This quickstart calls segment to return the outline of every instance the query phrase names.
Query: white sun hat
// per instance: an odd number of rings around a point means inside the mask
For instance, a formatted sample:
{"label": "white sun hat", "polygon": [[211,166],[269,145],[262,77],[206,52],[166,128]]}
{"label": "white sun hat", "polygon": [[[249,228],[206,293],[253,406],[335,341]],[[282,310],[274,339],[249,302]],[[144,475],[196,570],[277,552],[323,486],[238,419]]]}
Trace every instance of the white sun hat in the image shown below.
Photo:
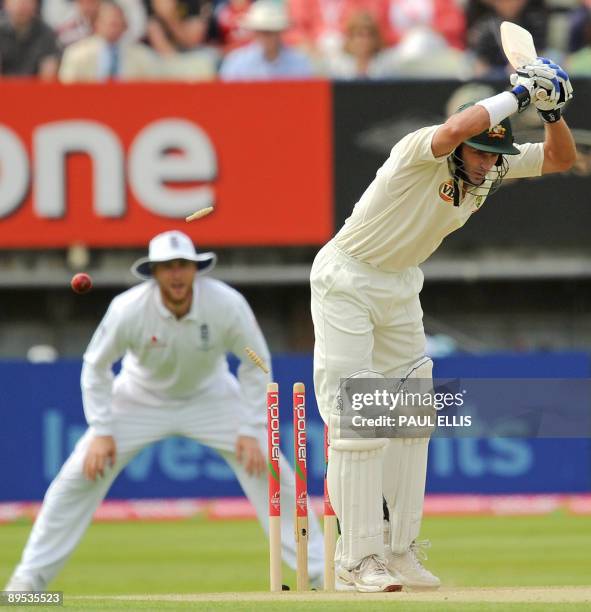
{"label": "white sun hat", "polygon": [[289,21],[287,13],[281,2],[270,0],[256,0],[251,6],[241,23],[242,27],[253,31],[280,32],[286,30],[289,26]]}
{"label": "white sun hat", "polygon": [[185,234],[179,231],[168,231],[157,235],[150,241],[148,256],[138,259],[131,267],[132,273],[137,277],[144,280],[152,278],[152,273],[151,264],[181,259],[196,262],[198,270],[203,274],[209,272],[214,267],[217,260],[216,254],[212,252],[199,253],[190,238]]}

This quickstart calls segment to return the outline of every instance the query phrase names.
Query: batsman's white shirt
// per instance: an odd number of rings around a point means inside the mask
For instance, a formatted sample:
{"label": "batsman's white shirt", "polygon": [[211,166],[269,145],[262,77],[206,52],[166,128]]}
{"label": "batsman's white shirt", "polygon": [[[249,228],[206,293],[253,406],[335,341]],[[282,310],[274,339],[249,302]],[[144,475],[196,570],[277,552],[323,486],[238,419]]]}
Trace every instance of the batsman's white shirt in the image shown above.
{"label": "batsman's white shirt", "polygon": [[[483,205],[485,197],[467,194],[459,207],[453,206],[452,184],[446,156],[434,158],[431,147],[432,138],[439,124],[418,130],[406,136],[394,146],[388,159],[378,171],[376,177],[366,190],[343,227],[333,239],[335,246],[355,259],[382,270],[396,272],[422,263],[436,250],[446,236],[466,223],[470,216]],[[543,143],[517,145],[522,154],[505,156],[510,165],[506,178],[540,176],[543,162]]]}
{"label": "batsman's white shirt", "polygon": [[[145,406],[175,408],[191,403],[199,410],[198,398],[228,384],[230,377],[226,356],[230,351],[241,359],[238,374],[244,415],[238,430],[240,434],[250,435],[266,423],[266,384],[270,379],[245,356],[244,347],[251,347],[269,364],[270,357],[265,341],[250,307],[242,295],[224,283],[208,277],[197,277],[194,286],[194,298],[189,313],[179,320],[164,306],[158,286],[154,281],[147,281],[121,294],[114,299],[93,337],[85,354],[81,380],[85,416],[95,435],[112,435],[113,397],[128,397]],[[121,372],[114,381],[111,365],[124,355]]]}
{"label": "batsman's white shirt", "polygon": [[[314,370],[315,390],[321,415],[329,427],[332,442],[327,476],[329,492],[341,526],[341,536],[335,559],[336,564],[351,570],[368,555],[384,556],[382,498],[386,499],[390,515],[389,550],[398,554],[406,552],[419,535],[423,505],[427,459],[427,439],[419,439],[410,444],[404,439],[389,439],[381,451],[375,449],[376,440],[340,440],[338,427],[339,405],[335,400],[342,380],[350,377],[380,374],[387,377],[404,377],[412,374],[415,365],[424,361],[425,340],[419,296],[424,276],[418,266],[432,254],[448,234],[462,226],[484,203],[485,197],[466,194],[458,207],[453,206],[453,184],[446,157],[434,158],[431,147],[433,135],[439,126],[430,126],[410,134],[393,147],[391,154],[359,201],[342,229],[316,256],[311,273],[311,308],[315,331]],[[521,154],[507,157],[509,166],[508,179],[542,174],[543,144],[517,145]]]}

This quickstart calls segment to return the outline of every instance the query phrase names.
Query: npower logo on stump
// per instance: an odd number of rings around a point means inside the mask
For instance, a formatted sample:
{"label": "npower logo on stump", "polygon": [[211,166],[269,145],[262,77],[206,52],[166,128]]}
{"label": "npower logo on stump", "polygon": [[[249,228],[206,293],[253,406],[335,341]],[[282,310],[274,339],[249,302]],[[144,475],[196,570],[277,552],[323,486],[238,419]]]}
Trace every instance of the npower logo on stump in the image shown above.
{"label": "npower logo on stump", "polygon": [[[0,247],[5,248],[62,247],[78,241],[91,246],[143,246],[157,232],[175,228],[180,225],[204,245],[279,245],[323,243],[332,234],[332,128],[330,90],[326,82],[228,85],[124,84],[70,86],[0,83],[3,106],[0,110]],[[185,227],[184,216],[206,206],[216,207],[213,215]]]}

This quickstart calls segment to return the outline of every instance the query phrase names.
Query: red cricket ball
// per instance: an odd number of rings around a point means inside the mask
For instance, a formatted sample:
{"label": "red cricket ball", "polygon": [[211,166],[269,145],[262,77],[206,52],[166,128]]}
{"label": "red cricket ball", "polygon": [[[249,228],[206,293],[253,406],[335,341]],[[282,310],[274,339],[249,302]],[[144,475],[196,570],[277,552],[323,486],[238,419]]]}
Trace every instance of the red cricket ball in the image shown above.
{"label": "red cricket ball", "polygon": [[83,294],[89,291],[92,287],[92,279],[88,274],[84,273],[78,273],[73,276],[70,283],[74,292],[79,294]]}

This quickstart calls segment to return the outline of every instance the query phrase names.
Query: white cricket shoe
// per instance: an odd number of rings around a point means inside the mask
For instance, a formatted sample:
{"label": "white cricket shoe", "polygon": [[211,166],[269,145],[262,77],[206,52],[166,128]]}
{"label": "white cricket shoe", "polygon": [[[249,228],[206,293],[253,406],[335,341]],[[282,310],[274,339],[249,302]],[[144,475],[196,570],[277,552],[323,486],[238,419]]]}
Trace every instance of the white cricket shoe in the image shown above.
{"label": "white cricket shoe", "polygon": [[389,572],[384,561],[376,555],[371,555],[366,557],[353,570],[348,570],[339,565],[336,571],[336,591],[377,592],[389,592],[400,591],[402,588],[402,583]]}
{"label": "white cricket shoe", "polygon": [[388,545],[386,549],[387,568],[392,573],[397,575],[403,585],[410,588],[435,589],[441,585],[441,580],[423,566],[422,561],[427,559],[426,549],[430,548],[431,544],[427,539],[422,541],[413,541],[408,551],[402,554],[392,554]]}

